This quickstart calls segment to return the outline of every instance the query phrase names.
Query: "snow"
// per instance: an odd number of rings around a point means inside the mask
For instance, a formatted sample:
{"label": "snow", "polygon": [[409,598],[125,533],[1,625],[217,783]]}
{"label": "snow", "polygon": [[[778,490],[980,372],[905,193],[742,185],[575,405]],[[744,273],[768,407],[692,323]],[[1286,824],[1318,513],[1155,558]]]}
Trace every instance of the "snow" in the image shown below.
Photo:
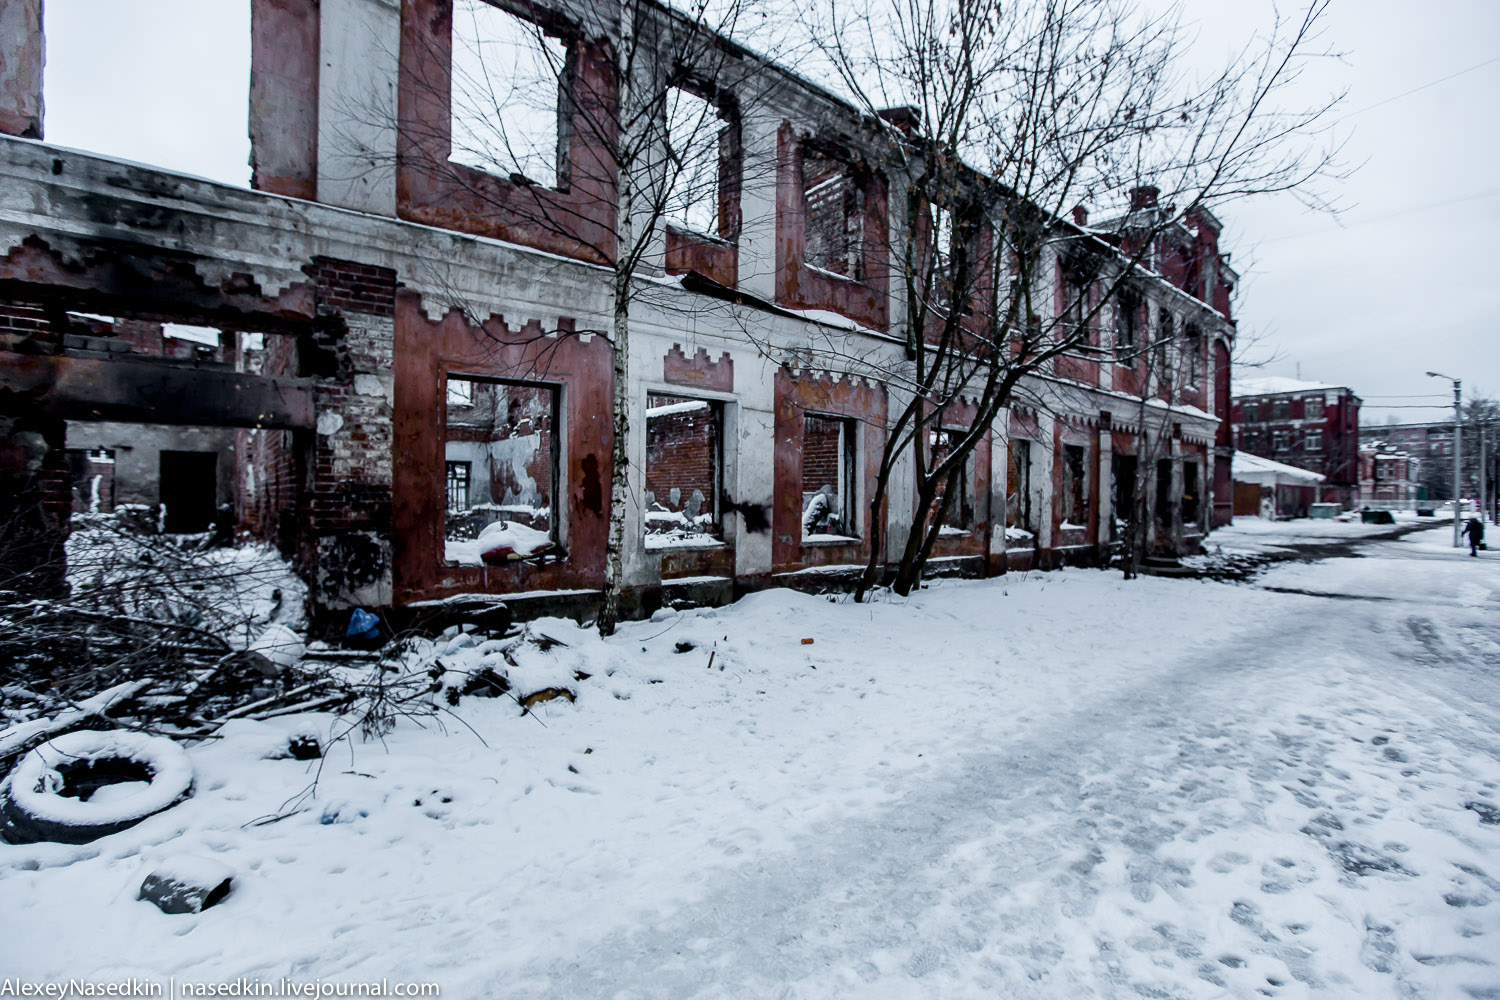
{"label": "snow", "polygon": [[37,737],[72,726],[87,718],[104,715],[115,704],[130,699],[155,682],[150,679],[121,682],[49,718],[39,718],[16,724],[0,732],[0,758],[13,754]]}
{"label": "snow", "polygon": [[1236,397],[1308,392],[1317,392],[1347,388],[1330,384],[1306,381],[1283,376],[1258,376],[1234,379],[1232,393]]}
{"label": "snow", "polygon": [[[1366,541],[1365,557],[1275,567],[1261,583],[1358,596],[1342,598],[1088,570],[1020,574],[982,582],[937,581],[906,599],[865,604],[769,589],[727,607],[626,624],[609,641],[558,618],[531,627],[568,645],[520,656],[528,684],[564,682],[578,697],[539,704],[525,717],[510,698],[465,698],[442,723],[403,721],[380,742],[335,743],[326,762],[260,758],[265,735],[243,730],[191,748],[199,791],[177,807],[94,844],[0,847],[0,933],[8,975],[26,978],[273,978],[293,970],[327,980],[434,980],[450,996],[692,998],[1045,998],[1472,997],[1494,992],[1500,941],[1500,829],[1480,811],[1500,804],[1499,553],[1454,552],[1439,529],[1395,541]],[[236,871],[236,893],[202,915],[166,917],[132,898],[142,876],[179,851],[215,858]],[[1363,538],[1366,527],[1319,522],[1229,528],[1249,545]],[[450,639],[444,664],[464,670],[501,655],[484,641]],[[349,722],[310,716],[326,739]]]}
{"label": "snow", "polygon": [[73,515],[67,544],[68,579],[74,598],[123,613],[180,622],[213,632],[242,649],[268,624],[278,622],[299,629],[304,619],[305,586],[274,547],[255,545],[209,549],[198,547],[198,536],[138,535],[122,527],[121,519],[150,510],[144,506],[120,504],[113,515]]}
{"label": "snow", "polygon": [[233,877],[235,871],[218,861],[201,855],[187,854],[174,854],[155,865],[152,874],[163,879],[185,885],[212,888]]}
{"label": "snow", "polygon": [[[53,738],[25,756],[0,788],[12,801],[32,817],[68,826],[107,825],[163,810],[192,789],[193,767],[186,753],[170,739],[125,731],[102,732],[85,730]],[[126,757],[142,764],[153,773],[150,781],[133,783],[137,786],[127,794],[106,794],[102,799],[92,796],[87,800],[56,794],[61,782],[55,770],[60,766],[78,760],[95,760],[114,756]]]}
{"label": "snow", "polygon": [[445,544],[445,556],[448,562],[463,565],[482,565],[484,553],[494,550],[509,549],[509,553],[502,556],[505,560],[514,561],[532,557],[552,547],[553,542],[550,534],[513,521],[496,521],[486,526],[475,539],[461,540],[448,539]]}
{"label": "snow", "polygon": [[1290,484],[1314,485],[1327,478],[1322,474],[1277,462],[1270,459],[1243,452],[1235,451],[1231,461],[1231,469],[1235,481],[1269,485]]}
{"label": "snow", "polygon": [[648,533],[644,537],[644,546],[647,550],[668,549],[692,549],[696,548],[707,549],[724,547],[726,543],[705,532],[693,532],[678,530]]}
{"label": "snow", "polygon": [[802,533],[802,544],[810,545],[856,544],[863,541],[860,537],[822,532],[810,532],[804,529]]}
{"label": "snow", "polygon": [[694,400],[646,408],[645,415],[648,420],[655,418],[691,412],[708,410],[711,404],[706,401]]}
{"label": "snow", "polygon": [[251,642],[247,649],[263,655],[274,665],[284,670],[292,667],[301,659],[306,647],[300,636],[282,623],[273,623]]}

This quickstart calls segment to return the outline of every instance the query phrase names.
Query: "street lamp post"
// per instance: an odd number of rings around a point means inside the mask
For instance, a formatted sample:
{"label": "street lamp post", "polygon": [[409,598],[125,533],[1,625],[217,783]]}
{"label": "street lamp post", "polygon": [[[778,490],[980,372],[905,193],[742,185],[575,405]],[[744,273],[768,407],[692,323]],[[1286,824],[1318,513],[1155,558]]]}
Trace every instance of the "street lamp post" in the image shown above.
{"label": "street lamp post", "polygon": [[1454,510],[1453,529],[1453,547],[1458,548],[1460,544],[1461,492],[1461,380],[1428,370],[1427,376],[1446,379],[1452,382],[1454,395],[1454,415],[1455,419],[1454,434],[1453,479]]}

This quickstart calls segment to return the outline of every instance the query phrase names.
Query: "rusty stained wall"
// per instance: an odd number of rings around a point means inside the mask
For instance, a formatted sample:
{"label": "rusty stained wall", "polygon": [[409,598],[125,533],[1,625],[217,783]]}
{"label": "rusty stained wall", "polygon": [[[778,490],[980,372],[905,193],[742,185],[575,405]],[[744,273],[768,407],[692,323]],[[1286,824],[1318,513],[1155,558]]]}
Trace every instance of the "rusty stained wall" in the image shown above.
{"label": "rusty stained wall", "polygon": [[320,0],[251,0],[252,62],[249,95],[249,129],[251,141],[252,188],[309,200],[316,199],[320,17]]}
{"label": "rusty stained wall", "polygon": [[452,0],[402,0],[397,127],[397,211],[400,218],[472,234],[491,237],[594,263],[610,263],[614,254],[615,171],[609,147],[613,137],[616,88],[606,44],[574,33],[569,49],[569,76],[573,81],[574,116],[566,159],[570,183],[565,189],[522,184],[449,161],[451,149],[451,98]]}
{"label": "rusty stained wall", "polygon": [[42,16],[42,0],[0,0],[0,132],[35,139],[43,139],[43,69],[45,57]]}
{"label": "rusty stained wall", "polygon": [[[418,294],[402,290],[396,302],[394,387],[395,391],[393,549],[395,599],[398,604],[468,592],[511,592],[541,589],[593,589],[603,587],[612,440],[612,361],[608,341],[565,334],[549,339],[536,321],[516,330],[495,316],[477,330],[455,309],[435,323],[427,318]],[[525,375],[562,387],[561,494],[558,499],[567,558],[538,566],[468,567],[444,566],[444,444],[445,381],[448,371],[507,378]]]}
{"label": "rusty stained wall", "polygon": [[804,193],[803,143],[790,123],[783,123],[778,131],[775,252],[776,302],[789,308],[830,310],[872,329],[884,331],[889,327],[889,267],[886,255],[888,244],[888,185],[883,175],[874,172],[869,178],[864,192],[864,280],[838,277],[806,265],[807,224]]}
{"label": "rusty stained wall", "polygon": [[[784,573],[810,567],[862,563],[870,554],[870,501],[875,491],[875,476],[885,443],[888,396],[885,386],[847,378],[836,381],[826,374],[794,373],[780,366],[775,371],[775,425],[772,573]],[[802,539],[803,457],[804,415],[808,413],[850,418],[856,422],[856,464],[858,483],[854,505],[861,541],[856,543],[804,545]]]}

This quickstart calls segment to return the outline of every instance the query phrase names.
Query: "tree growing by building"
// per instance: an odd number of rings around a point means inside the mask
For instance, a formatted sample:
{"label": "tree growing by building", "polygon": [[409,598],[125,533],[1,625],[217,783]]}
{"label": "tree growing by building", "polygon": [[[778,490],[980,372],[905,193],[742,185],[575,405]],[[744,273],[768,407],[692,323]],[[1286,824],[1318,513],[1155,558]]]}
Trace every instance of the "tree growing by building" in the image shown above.
{"label": "tree growing by building", "polygon": [[[1152,16],[1126,0],[1047,0],[1034,4],[940,0],[888,0],[860,10],[829,0],[808,14],[805,24],[832,74],[887,138],[896,163],[888,266],[903,309],[906,361],[892,368],[829,339],[817,360],[835,370],[875,366],[901,396],[893,407],[870,507],[875,514],[892,494],[892,477],[909,457],[916,480],[911,532],[900,544],[893,587],[902,595],[916,585],[960,490],[966,466],[996,419],[1034,379],[1068,380],[1080,363],[1101,360],[1100,331],[1129,281],[1162,265],[1150,257],[1160,235],[1223,203],[1253,195],[1287,191],[1317,205],[1316,182],[1337,175],[1337,145],[1322,126],[1335,98],[1302,107],[1287,103],[1287,91],[1306,60],[1327,54],[1316,43],[1327,0],[1317,0],[1205,77],[1187,69],[1189,36],[1174,12]],[[1132,189],[1138,198],[1105,227],[1067,219],[1074,205],[1107,202]],[[1214,293],[1215,260],[1187,261],[1189,290],[1205,300]],[[879,514],[870,518],[874,542],[859,593],[877,583],[886,546]],[[1138,351],[1180,351],[1181,329],[1143,332]]]}

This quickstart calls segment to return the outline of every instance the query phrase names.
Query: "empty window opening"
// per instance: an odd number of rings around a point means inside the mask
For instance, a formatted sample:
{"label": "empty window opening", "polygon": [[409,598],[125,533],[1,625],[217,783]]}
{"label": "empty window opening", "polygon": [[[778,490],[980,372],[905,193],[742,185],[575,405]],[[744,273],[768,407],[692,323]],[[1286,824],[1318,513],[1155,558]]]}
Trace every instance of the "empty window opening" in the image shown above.
{"label": "empty window opening", "polygon": [[722,477],[722,403],[661,394],[648,394],[646,413],[646,446],[645,543],[647,548],[718,544],[723,538],[719,502]]}
{"label": "empty window opening", "polygon": [[1257,404],[1249,403],[1242,406],[1242,422],[1257,422],[1259,418]]}
{"label": "empty window opening", "polygon": [[1273,413],[1273,419],[1290,419],[1290,400],[1281,399],[1274,402],[1272,407]]}
{"label": "empty window opening", "polygon": [[1184,329],[1184,348],[1186,355],[1186,378],[1188,383],[1184,391],[1195,392],[1198,382],[1202,376],[1204,363],[1203,340],[1200,328],[1191,324]]}
{"label": "empty window opening", "polygon": [[854,421],[808,414],[804,418],[802,462],[802,536],[804,541],[845,541],[857,539],[854,512]]}
{"label": "empty window opening", "polygon": [[535,24],[481,0],[454,0],[452,23],[450,161],[494,174],[548,187],[564,187],[568,131],[563,125],[566,98],[568,47]]}
{"label": "empty window opening", "polygon": [[667,133],[666,137],[665,162],[667,193],[664,216],[666,221],[696,233],[717,236],[731,236],[721,205],[721,168],[733,155],[732,125],[711,102],[681,87],[671,87],[667,92],[665,114]]}
{"label": "empty window opening", "polygon": [[1138,298],[1128,293],[1119,293],[1115,308],[1115,345],[1117,353],[1122,359],[1127,359],[1135,352],[1141,308]]}
{"label": "empty window opening", "polygon": [[472,463],[468,461],[447,461],[446,466],[446,487],[447,509],[449,514],[462,514],[470,510],[470,484]]}
{"label": "empty window opening", "polygon": [[[974,453],[972,449],[958,469],[958,478],[953,484],[954,494],[942,519],[941,534],[967,534],[973,526],[974,506],[972,495]],[[930,449],[929,472],[935,470],[946,460],[966,432],[958,429],[939,429],[928,432]],[[934,512],[941,510],[949,488],[949,480],[946,475],[939,483],[935,497]]]}
{"label": "empty window opening", "polygon": [[1163,309],[1159,314],[1157,340],[1155,347],[1155,362],[1159,376],[1164,379],[1169,379],[1173,376],[1174,330],[1174,322],[1172,314]]}
{"label": "empty window opening", "polygon": [[863,181],[852,164],[804,147],[803,156],[805,238],[804,262],[807,266],[842,277],[863,281],[865,194]]}
{"label": "empty window opening", "polygon": [[1065,530],[1078,530],[1087,528],[1089,516],[1088,500],[1089,482],[1085,448],[1080,445],[1064,445],[1063,451],[1061,500],[1062,504],[1060,529]]}
{"label": "empty window opening", "polygon": [[1322,397],[1309,397],[1304,402],[1306,419],[1320,419],[1323,417],[1324,405],[1324,401]]}
{"label": "empty window opening", "polygon": [[111,513],[114,509],[114,481],[115,459],[113,450],[68,448],[66,454],[72,481],[72,512],[77,513]]}
{"label": "empty window opening", "polygon": [[558,428],[558,390],[551,386],[451,375],[447,377],[444,461],[445,562],[464,566],[497,565],[554,554],[558,537],[558,471],[560,467]]}
{"label": "empty window opening", "polygon": [[129,3],[47,3],[44,10],[45,60],[44,86],[45,130],[47,142],[201,176],[244,188],[250,183],[247,92],[250,74],[250,2],[205,2],[201,0],[137,0]]}
{"label": "empty window opening", "polygon": [[1197,462],[1188,461],[1183,463],[1182,517],[1185,524],[1197,525],[1200,519],[1199,468]]}
{"label": "empty window opening", "polygon": [[1063,327],[1059,332],[1060,338],[1073,341],[1080,344],[1090,344],[1091,330],[1087,321],[1089,307],[1090,285],[1086,277],[1070,273],[1065,279],[1063,288],[1064,298]]}
{"label": "empty window opening", "polygon": [[1032,515],[1031,476],[1031,462],[1032,444],[1029,440],[1012,438],[1009,443],[1007,453],[1006,543],[1008,547],[1026,548],[1034,546],[1036,530]]}

